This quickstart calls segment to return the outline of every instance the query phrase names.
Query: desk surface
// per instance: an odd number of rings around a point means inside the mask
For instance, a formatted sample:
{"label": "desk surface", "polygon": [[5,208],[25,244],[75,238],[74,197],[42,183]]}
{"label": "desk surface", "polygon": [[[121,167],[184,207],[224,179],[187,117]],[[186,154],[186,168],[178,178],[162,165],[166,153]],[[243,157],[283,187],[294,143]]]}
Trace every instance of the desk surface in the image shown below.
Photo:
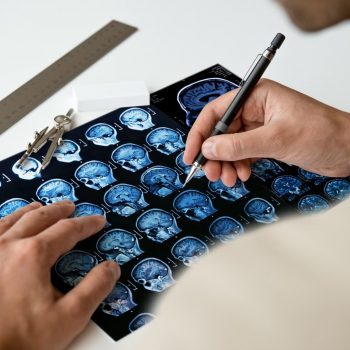
{"label": "desk surface", "polygon": [[[287,40],[265,76],[271,78],[341,109],[350,110],[350,80],[343,77],[350,77],[350,48],[343,44],[350,37],[350,23],[341,24],[329,30],[314,34],[304,34],[295,29],[275,2],[268,0],[253,0],[246,2],[235,0],[217,0],[214,7],[213,2],[208,0],[146,1],[122,0],[104,0],[100,1],[86,0],[48,2],[41,0],[29,2],[4,0],[1,5],[0,20],[0,40],[2,44],[0,71],[0,100],[112,19],[119,20],[138,27],[139,31],[3,134],[0,138],[0,160],[22,150],[34,131],[52,122],[51,117],[66,111],[70,106],[71,87],[77,83],[99,83],[140,79],[145,79],[151,92],[216,63],[220,63],[239,75],[243,75],[257,54],[264,49],[276,32],[280,31],[286,35]],[[104,345],[104,349],[131,349],[130,336],[115,343],[91,322],[87,331],[72,345],[71,349],[97,349]],[[92,113],[78,116],[76,122],[80,124],[101,113]],[[136,337],[142,336],[143,332],[131,336]]]}

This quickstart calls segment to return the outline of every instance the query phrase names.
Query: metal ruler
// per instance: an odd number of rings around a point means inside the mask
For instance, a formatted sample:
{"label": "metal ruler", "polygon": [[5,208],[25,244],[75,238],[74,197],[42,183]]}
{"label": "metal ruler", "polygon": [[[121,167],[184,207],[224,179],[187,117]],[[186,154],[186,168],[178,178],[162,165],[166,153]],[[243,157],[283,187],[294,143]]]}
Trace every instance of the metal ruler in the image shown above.
{"label": "metal ruler", "polygon": [[10,127],[65,85],[132,34],[138,29],[136,28],[116,21],[112,21],[98,31],[41,72],[0,101],[0,134]]}

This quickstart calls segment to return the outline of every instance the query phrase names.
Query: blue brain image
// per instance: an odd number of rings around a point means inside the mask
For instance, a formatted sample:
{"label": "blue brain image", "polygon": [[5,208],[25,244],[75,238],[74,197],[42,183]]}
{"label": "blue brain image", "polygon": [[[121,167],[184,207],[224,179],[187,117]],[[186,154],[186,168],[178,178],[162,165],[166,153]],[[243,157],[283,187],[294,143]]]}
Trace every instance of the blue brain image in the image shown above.
{"label": "blue brain image", "polygon": [[132,332],[133,332],[142,327],[154,319],[155,317],[153,314],[149,313],[142,313],[138,315],[130,322],[129,327],[129,331]]}
{"label": "blue brain image", "polygon": [[56,273],[60,276],[64,283],[65,283],[72,287],[76,286],[88,273],[93,267],[97,265],[98,261],[94,256],[86,252],[78,250],[72,250],[64,255],[56,262],[55,269]]}
{"label": "blue brain image", "polygon": [[36,192],[38,199],[46,204],[50,204],[65,200],[69,200],[74,202],[78,200],[75,196],[75,192],[73,186],[65,180],[59,179],[52,179],[47,181],[40,185]]}
{"label": "blue brain image", "polygon": [[146,130],[154,126],[150,113],[141,108],[135,107],[126,110],[120,115],[119,119],[122,124],[127,126],[129,129],[143,131],[141,130]]}
{"label": "blue brain image", "polygon": [[28,205],[30,203],[29,202],[23,199],[19,198],[13,198],[3,202],[0,206],[0,219],[4,218],[6,216],[11,214],[19,209],[24,207]]}
{"label": "blue brain image", "polygon": [[13,165],[12,170],[14,174],[18,175],[19,178],[23,180],[32,180],[36,178],[40,178],[41,164],[37,159],[30,157],[29,157],[19,166],[18,167],[19,161],[18,161]]}
{"label": "blue brain image", "polygon": [[112,160],[123,167],[126,170],[133,172],[135,172],[151,164],[152,162],[149,157],[148,152],[141,146],[131,143],[127,143],[129,144],[124,144],[118,147],[112,154]]}
{"label": "blue brain image", "polygon": [[329,206],[326,200],[322,197],[318,195],[307,195],[299,200],[298,207],[301,212],[305,214],[318,213],[323,211],[329,208]]}
{"label": "blue brain image", "polygon": [[86,131],[85,136],[88,140],[99,146],[107,146],[114,145],[118,143],[116,130],[111,126],[105,123],[99,123],[92,126]]}
{"label": "blue brain image", "polygon": [[144,213],[137,219],[136,224],[137,229],[141,232],[145,233],[148,239],[152,240],[156,242],[161,243],[170,238],[176,235],[181,232],[173,215],[166,211],[161,209],[150,209]]}
{"label": "blue brain image", "polygon": [[127,217],[148,206],[149,205],[144,199],[142,191],[138,188],[134,186],[126,184],[118,184],[107,191],[104,196],[104,200],[107,206],[111,207],[112,211],[117,214],[122,216]]}
{"label": "blue brain image", "polygon": [[146,289],[153,292],[161,292],[171,286],[174,282],[172,275],[171,269],[167,264],[160,260],[156,258],[146,258],[137,264],[133,269],[131,273],[132,278],[138,283],[142,285]]}
{"label": "blue brain image", "polygon": [[280,166],[276,162],[269,159],[262,158],[253,163],[251,167],[252,171],[253,174],[257,177],[264,181],[271,179],[284,172],[284,169]]}
{"label": "blue brain image", "polygon": [[[177,156],[176,161],[176,163],[179,168],[187,175],[189,174],[191,167],[191,165],[188,165],[184,163],[183,158],[184,152],[182,152]],[[194,174],[193,178],[201,178],[205,176],[205,175],[204,171],[200,169]]]}
{"label": "blue brain image", "polygon": [[239,86],[227,80],[220,78],[208,78],[193,83],[183,88],[178,92],[177,99],[180,106],[186,113],[186,122],[187,126],[192,126],[201,111],[205,105],[220,96],[238,87]]}
{"label": "blue brain image", "polygon": [[311,172],[307,171],[303,169],[299,168],[298,170],[299,174],[304,180],[313,182],[316,185],[318,185],[322,183],[328,179],[328,177],[324,176]]}
{"label": "blue brain image", "polygon": [[58,146],[53,154],[53,155],[57,160],[61,162],[68,163],[76,161],[81,161],[80,153],[81,149],[79,145],[75,142],[74,141],[65,139],[62,144]]}
{"label": "blue brain image", "polygon": [[156,196],[165,197],[178,190],[183,186],[180,181],[178,173],[172,169],[164,166],[156,166],[147,170],[142,174],[141,179],[142,184],[147,188],[149,192]]}
{"label": "blue brain image", "polygon": [[119,282],[113,290],[101,304],[101,310],[105,313],[109,315],[115,316],[119,316],[127,312],[138,305],[133,301],[132,294],[129,288],[124,284]]}
{"label": "blue brain image", "polygon": [[172,255],[178,260],[182,262],[185,266],[192,266],[196,262],[203,256],[208,254],[209,250],[206,244],[198,238],[190,236],[187,236],[182,238],[177,242],[174,245],[171,250]]}
{"label": "blue brain image", "polygon": [[[96,205],[91,203],[83,202],[85,203],[80,203],[76,205],[74,213],[73,212],[72,217],[79,217],[95,215],[100,215],[106,217],[106,213],[104,209],[99,206]],[[109,226],[111,224],[107,223],[106,223],[105,227]]]}
{"label": "blue brain image", "polygon": [[97,249],[105,259],[110,260],[116,261],[120,265],[122,265],[138,256],[144,252],[140,249],[138,241],[134,234],[124,230],[120,229],[113,229],[103,234],[98,240],[96,244]]}
{"label": "blue brain image", "polygon": [[99,190],[115,182],[116,180],[113,175],[111,167],[103,162],[94,160],[84,163],[77,168],[75,172],[75,176],[77,180],[83,183],[88,187],[95,190]]}
{"label": "blue brain image", "polygon": [[205,194],[196,190],[187,190],[177,196],[174,200],[173,205],[176,210],[184,214],[188,219],[196,221],[200,221],[206,218],[211,215],[217,211],[213,206],[210,198]]}
{"label": "blue brain image", "polygon": [[247,202],[244,208],[244,211],[248,217],[253,218],[256,222],[266,224],[268,224],[278,220],[278,218],[276,214],[274,206],[266,200],[261,198],[253,198]]}
{"label": "blue brain image", "polygon": [[160,127],[153,130],[147,135],[146,140],[147,143],[161,153],[168,155],[172,154],[176,152],[185,148],[185,145],[182,139],[181,135],[178,131],[165,127]]}
{"label": "blue brain image", "polygon": [[285,176],[280,176],[275,179],[272,184],[272,189],[276,192],[278,196],[289,201],[291,201],[307,192],[310,188],[299,179],[297,177],[288,175],[283,175]]}
{"label": "blue brain image", "polygon": [[221,180],[219,179],[218,181],[214,182],[209,182],[208,186],[211,191],[219,194],[222,199],[228,200],[233,202],[241,198],[250,192],[246,188],[243,182],[239,180],[238,179],[236,183],[233,187],[229,187],[223,184]]}
{"label": "blue brain image", "polygon": [[343,200],[349,197],[350,195],[350,182],[347,181],[343,179],[336,179],[327,182],[324,188],[324,192],[328,195],[328,197],[334,200]]}
{"label": "blue brain image", "polygon": [[217,218],[210,226],[209,229],[210,234],[215,238],[219,240],[223,243],[226,243],[236,238],[240,235],[244,233],[244,229],[241,223],[236,220],[232,218],[227,216]]}

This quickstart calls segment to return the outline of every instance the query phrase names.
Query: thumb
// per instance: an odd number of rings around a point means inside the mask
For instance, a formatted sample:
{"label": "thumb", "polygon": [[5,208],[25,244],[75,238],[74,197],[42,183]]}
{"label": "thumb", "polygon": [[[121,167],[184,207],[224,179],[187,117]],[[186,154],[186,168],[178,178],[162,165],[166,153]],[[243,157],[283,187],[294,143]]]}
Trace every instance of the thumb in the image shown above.
{"label": "thumb", "polygon": [[226,134],[210,137],[202,144],[202,152],[205,157],[210,160],[233,161],[251,158],[268,157],[272,157],[273,149],[270,135],[271,135],[270,127],[264,126],[249,131],[231,134]]}

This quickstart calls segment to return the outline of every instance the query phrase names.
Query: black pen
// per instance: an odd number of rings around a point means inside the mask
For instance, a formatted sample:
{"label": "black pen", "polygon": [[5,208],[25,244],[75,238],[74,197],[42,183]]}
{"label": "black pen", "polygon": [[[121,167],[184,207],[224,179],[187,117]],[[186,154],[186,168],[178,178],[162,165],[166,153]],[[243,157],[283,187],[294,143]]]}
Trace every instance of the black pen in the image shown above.
{"label": "black pen", "polygon": [[[239,91],[230,104],[220,121],[216,124],[214,129],[210,136],[219,135],[225,133],[227,129],[237,115],[242,106],[272,60],[277,51],[281,46],[286,37],[279,32],[274,38],[269,47],[260,55],[259,55],[255,65],[250,69],[246,75],[246,79],[242,80]],[[192,179],[196,172],[200,170],[207,160],[200,151],[196,158],[185,181],[183,188]]]}

